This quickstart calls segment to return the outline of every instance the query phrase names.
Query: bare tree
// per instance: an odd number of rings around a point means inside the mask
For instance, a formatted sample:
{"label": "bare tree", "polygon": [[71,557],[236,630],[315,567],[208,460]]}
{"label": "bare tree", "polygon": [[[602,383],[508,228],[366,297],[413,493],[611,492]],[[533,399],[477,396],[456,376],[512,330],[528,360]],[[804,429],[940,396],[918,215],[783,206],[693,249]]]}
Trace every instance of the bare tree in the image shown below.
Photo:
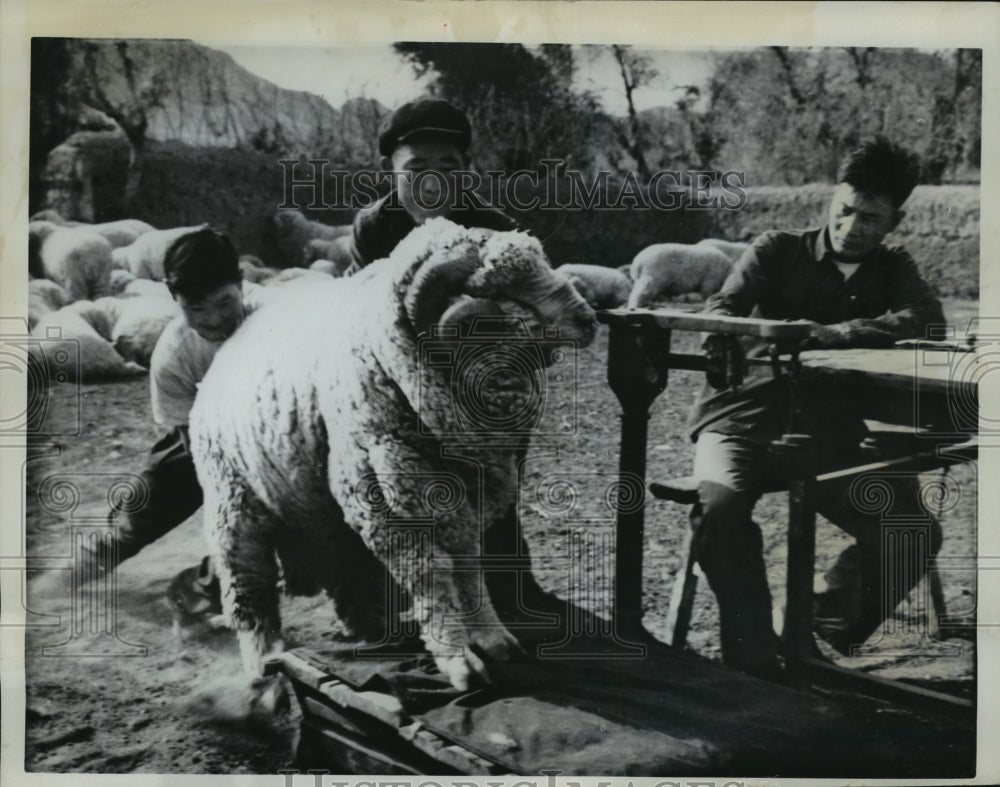
{"label": "bare tree", "polygon": [[624,88],[628,111],[628,129],[619,124],[616,130],[619,141],[636,162],[638,173],[644,179],[648,179],[651,173],[646,160],[644,134],[634,103],[634,91],[649,82],[659,74],[653,67],[651,61],[647,56],[636,54],[629,46],[612,45],[612,53],[618,65]]}

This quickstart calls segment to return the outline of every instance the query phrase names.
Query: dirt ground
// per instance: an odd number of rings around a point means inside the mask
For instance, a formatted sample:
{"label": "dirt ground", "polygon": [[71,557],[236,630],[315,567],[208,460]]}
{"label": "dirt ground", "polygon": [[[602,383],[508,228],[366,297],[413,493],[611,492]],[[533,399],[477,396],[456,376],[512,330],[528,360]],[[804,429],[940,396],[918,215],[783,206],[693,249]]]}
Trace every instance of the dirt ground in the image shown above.
{"label": "dirt ground", "polygon": [[[69,580],[55,597],[35,592],[40,572],[29,574],[27,607],[31,612],[26,641],[26,770],[38,772],[269,774],[291,766],[297,711],[275,718],[243,715],[241,706],[220,704],[218,688],[231,685],[241,674],[235,638],[228,630],[189,629],[180,642],[173,633],[164,594],[173,575],[198,561],[205,551],[200,513],[119,568],[112,593],[114,614],[94,620],[70,605]],[[70,529],[102,524],[116,477],[139,470],[157,434],[149,411],[148,380],[53,387],[46,422],[52,437],[29,449],[25,470],[26,543],[28,554],[65,562],[71,548]],[[562,434],[537,440],[529,456],[521,502],[522,522],[542,585],[599,612],[608,612],[610,576],[585,575],[571,585],[565,572],[552,568],[555,559],[567,553],[573,521],[587,521],[613,533],[613,512],[604,502],[604,491],[617,479],[619,407],[606,382],[607,331],[603,328],[596,342],[580,354],[578,384],[553,396],[553,411],[545,414]],[[837,661],[862,670],[967,694],[973,691],[974,649],[969,640],[930,641],[922,632],[922,585],[892,620],[895,632],[867,645],[861,656]],[[686,508],[649,498],[646,510],[644,581],[647,629],[666,640],[666,612],[687,524]],[[650,481],[689,473],[693,448],[682,427],[701,376],[674,371],[667,390],[652,407],[648,449]],[[961,494],[957,504],[942,513],[945,557],[975,554],[977,468],[974,464],[950,470]],[[754,517],[762,526],[772,589],[777,598],[784,579],[785,500],[778,494],[763,498]],[[286,638],[292,646],[322,641],[331,618],[327,600],[287,599],[283,611]],[[712,593],[700,584],[689,645],[703,657],[718,660],[717,611]],[[950,613],[957,614],[975,609],[975,575],[951,568],[941,575]],[[822,520],[817,532],[817,566],[822,570],[850,540]],[[946,304],[950,319],[962,327],[978,305],[958,301]],[[694,337],[675,338],[676,349],[692,349]],[[571,498],[552,496],[556,488],[575,490]]]}

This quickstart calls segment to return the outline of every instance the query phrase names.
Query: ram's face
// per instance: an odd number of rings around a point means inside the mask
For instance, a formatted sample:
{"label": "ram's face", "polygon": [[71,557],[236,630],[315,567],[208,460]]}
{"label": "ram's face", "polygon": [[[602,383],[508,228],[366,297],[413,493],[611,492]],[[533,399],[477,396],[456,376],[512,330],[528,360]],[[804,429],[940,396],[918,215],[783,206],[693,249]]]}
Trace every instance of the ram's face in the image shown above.
{"label": "ram's face", "polygon": [[537,239],[522,233],[509,232],[492,234],[481,247],[481,265],[466,283],[466,294],[490,301],[506,314],[522,319],[533,337],[552,340],[583,347],[589,345],[595,336],[597,324],[593,310],[567,279],[553,271]]}
{"label": "ram's face", "polygon": [[412,261],[413,277],[404,294],[405,309],[415,334],[425,335],[437,328],[468,335],[472,321],[506,335],[518,334],[519,341],[533,337],[549,347],[560,345],[586,346],[593,340],[596,330],[595,314],[566,278],[552,271],[538,240],[523,232],[495,232],[483,229],[467,229],[441,218],[435,218],[410,233],[392,254]]}

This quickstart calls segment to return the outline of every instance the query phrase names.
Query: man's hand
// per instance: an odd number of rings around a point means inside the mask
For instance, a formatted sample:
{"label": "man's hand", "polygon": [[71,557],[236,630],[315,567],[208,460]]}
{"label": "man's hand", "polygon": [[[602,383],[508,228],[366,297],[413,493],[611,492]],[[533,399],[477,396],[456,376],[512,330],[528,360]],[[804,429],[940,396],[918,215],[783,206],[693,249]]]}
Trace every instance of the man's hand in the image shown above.
{"label": "man's hand", "polygon": [[721,390],[728,387],[736,388],[743,382],[745,363],[743,348],[737,336],[722,334],[710,334],[703,340],[702,347],[707,360],[706,377],[709,385],[716,390]]}
{"label": "man's hand", "polygon": [[842,347],[847,344],[847,330],[838,325],[827,325],[815,323],[811,327],[812,335],[808,344],[813,347],[826,348]]}

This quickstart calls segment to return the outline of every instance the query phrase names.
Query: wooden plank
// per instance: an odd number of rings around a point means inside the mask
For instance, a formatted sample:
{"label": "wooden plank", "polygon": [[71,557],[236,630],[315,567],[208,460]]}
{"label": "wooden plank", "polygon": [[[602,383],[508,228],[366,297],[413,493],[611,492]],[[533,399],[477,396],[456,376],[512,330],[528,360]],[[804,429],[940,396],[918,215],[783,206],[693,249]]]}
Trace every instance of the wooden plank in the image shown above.
{"label": "wooden plank", "polygon": [[370,717],[378,720],[396,729],[406,722],[407,718],[398,699],[392,695],[369,691],[357,692],[338,680],[320,685],[317,690],[323,695],[342,707],[356,710]]}
{"label": "wooden plank", "polygon": [[316,689],[326,682],[334,679],[328,672],[323,664],[310,650],[303,648],[279,654],[268,660],[265,666],[265,674],[272,674],[280,669],[284,670],[289,677],[311,688]]}
{"label": "wooden plank", "polygon": [[929,713],[945,717],[961,725],[974,727],[976,722],[975,702],[910,684],[866,673],[814,658],[808,658],[798,662],[798,666],[806,667],[809,681],[817,687],[846,689]]}
{"label": "wooden plank", "polygon": [[614,309],[597,312],[597,320],[612,325],[621,325],[633,327],[650,327],[759,337],[776,341],[801,341],[811,336],[813,322],[802,320],[790,321],[700,313],[693,313],[670,309]]}
{"label": "wooden plank", "polygon": [[495,764],[478,756],[469,750],[446,741],[431,731],[421,728],[414,733],[410,739],[415,748],[435,759],[448,765],[463,774],[476,775],[492,775],[500,772],[500,768]]}
{"label": "wooden plank", "polygon": [[[391,775],[420,775],[421,770],[384,751],[375,748],[327,726],[311,723],[303,728],[304,732],[309,731],[312,735],[303,735],[298,756],[307,759],[311,763],[321,764],[329,767],[331,759],[336,766],[343,767],[349,773],[375,773]],[[308,746],[309,751],[301,751]]]}
{"label": "wooden plank", "polygon": [[976,396],[986,357],[977,352],[950,352],[938,350],[904,349],[869,349],[855,348],[836,350],[812,350],[801,353],[802,379],[820,379],[828,382],[890,387],[916,392],[918,384],[921,391],[956,396]]}

